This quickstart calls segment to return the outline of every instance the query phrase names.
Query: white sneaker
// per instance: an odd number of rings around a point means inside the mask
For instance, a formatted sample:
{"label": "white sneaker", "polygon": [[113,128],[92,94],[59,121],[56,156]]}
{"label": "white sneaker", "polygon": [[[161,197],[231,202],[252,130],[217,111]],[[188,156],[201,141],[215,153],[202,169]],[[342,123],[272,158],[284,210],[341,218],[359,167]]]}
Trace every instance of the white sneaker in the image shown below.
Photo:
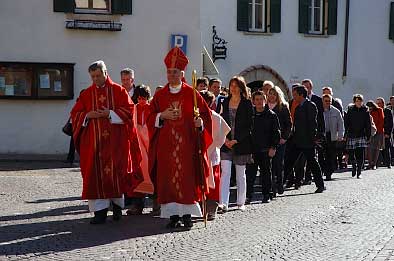
{"label": "white sneaker", "polygon": [[238,206],[238,210],[243,211],[247,210],[246,209],[245,205],[240,205],[242,206]]}

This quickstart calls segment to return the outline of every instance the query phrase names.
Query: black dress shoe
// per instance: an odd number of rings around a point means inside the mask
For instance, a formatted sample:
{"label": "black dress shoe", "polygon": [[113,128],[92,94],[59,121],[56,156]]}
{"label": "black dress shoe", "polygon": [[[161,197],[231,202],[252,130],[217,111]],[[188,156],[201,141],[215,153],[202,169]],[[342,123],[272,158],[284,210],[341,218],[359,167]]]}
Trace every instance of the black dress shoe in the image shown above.
{"label": "black dress shoe", "polygon": [[297,190],[301,187],[301,183],[296,183],[294,186],[295,190]]}
{"label": "black dress shoe", "polygon": [[317,193],[321,193],[325,190],[327,189],[324,187],[318,187],[316,191],[314,192]]}
{"label": "black dress shoe", "polygon": [[356,167],[357,166],[353,165],[352,170],[352,177],[355,177],[356,175]]}
{"label": "black dress shoe", "polygon": [[269,203],[270,201],[270,195],[263,195],[262,203]]}
{"label": "black dress shoe", "polygon": [[283,186],[279,186],[277,189],[277,193],[280,195],[282,195],[284,193],[284,189]]}
{"label": "black dress shoe", "polygon": [[184,227],[189,229],[193,227],[193,224],[190,213],[189,215],[184,215],[182,216],[182,220]]}
{"label": "black dress shoe", "polygon": [[181,227],[180,217],[177,215],[175,215],[170,217],[170,222],[165,226],[169,229],[173,229]]}
{"label": "black dress shoe", "polygon": [[119,206],[115,204],[113,204],[113,220],[115,221],[119,221],[122,217],[122,208]]}
{"label": "black dress shoe", "polygon": [[104,224],[106,222],[107,214],[108,209],[107,208],[102,210],[94,212],[94,217],[90,220],[90,224],[94,224],[92,225],[99,224]]}

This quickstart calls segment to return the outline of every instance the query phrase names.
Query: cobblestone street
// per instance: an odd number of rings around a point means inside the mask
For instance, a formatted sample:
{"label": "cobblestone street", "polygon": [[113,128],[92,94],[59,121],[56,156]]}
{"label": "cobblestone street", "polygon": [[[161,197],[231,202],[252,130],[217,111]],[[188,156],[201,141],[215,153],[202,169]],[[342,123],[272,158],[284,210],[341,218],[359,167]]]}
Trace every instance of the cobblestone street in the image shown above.
{"label": "cobblestone street", "polygon": [[176,232],[170,233],[165,227],[166,221],[147,215],[134,217],[126,216],[118,223],[114,223],[110,217],[106,225],[94,226],[89,224],[90,215],[87,210],[87,203],[80,200],[81,180],[79,168],[70,168],[53,163],[8,163],[2,162],[0,169],[0,260],[145,260],[149,259],[166,260],[394,260],[394,207],[394,171],[382,168],[377,171],[365,171],[362,180],[353,179],[349,172],[334,174],[334,180],[326,183],[327,191],[321,194],[313,194],[315,186],[304,186],[299,190],[290,190],[269,204],[254,203],[248,206],[245,212],[232,210],[209,223],[206,230],[201,222],[195,224],[191,231]]}

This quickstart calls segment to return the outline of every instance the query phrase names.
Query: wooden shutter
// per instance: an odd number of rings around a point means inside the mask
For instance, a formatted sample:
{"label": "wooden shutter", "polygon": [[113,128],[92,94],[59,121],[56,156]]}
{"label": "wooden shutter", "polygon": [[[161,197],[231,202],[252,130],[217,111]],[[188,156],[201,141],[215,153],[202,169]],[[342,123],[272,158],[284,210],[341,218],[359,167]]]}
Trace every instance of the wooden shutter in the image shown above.
{"label": "wooden shutter", "polygon": [[271,0],[270,5],[270,18],[271,30],[269,30],[273,33],[280,33],[281,31],[281,0]]}
{"label": "wooden shutter", "polygon": [[336,35],[337,33],[337,12],[338,0],[328,0],[328,29],[327,34],[330,35]]}
{"label": "wooden shutter", "polygon": [[59,12],[70,13],[74,12],[75,6],[75,1],[73,0],[54,0],[53,3],[53,8],[54,12]]}
{"label": "wooden shutter", "polygon": [[299,19],[298,23],[299,33],[307,34],[309,31],[309,22],[308,24],[309,18],[309,6],[310,0],[299,0]]}
{"label": "wooden shutter", "polygon": [[132,14],[132,0],[112,0],[111,3],[111,10],[112,14]]}
{"label": "wooden shutter", "polygon": [[394,40],[394,2],[391,2],[390,14],[389,35],[389,39]]}
{"label": "wooden shutter", "polygon": [[249,31],[249,14],[248,10],[249,4],[249,0],[237,0],[237,30],[240,31]]}

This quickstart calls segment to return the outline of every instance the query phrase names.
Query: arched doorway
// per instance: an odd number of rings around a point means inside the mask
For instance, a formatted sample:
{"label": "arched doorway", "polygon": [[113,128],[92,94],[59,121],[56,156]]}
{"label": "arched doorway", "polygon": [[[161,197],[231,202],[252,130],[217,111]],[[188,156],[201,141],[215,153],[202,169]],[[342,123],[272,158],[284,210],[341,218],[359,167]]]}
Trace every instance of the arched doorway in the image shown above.
{"label": "arched doorway", "polygon": [[244,77],[246,81],[249,88],[253,91],[261,87],[264,81],[269,80],[273,82],[276,86],[280,87],[284,94],[286,99],[289,100],[290,94],[287,84],[284,80],[276,71],[269,67],[265,65],[256,65],[247,68],[239,74]]}

